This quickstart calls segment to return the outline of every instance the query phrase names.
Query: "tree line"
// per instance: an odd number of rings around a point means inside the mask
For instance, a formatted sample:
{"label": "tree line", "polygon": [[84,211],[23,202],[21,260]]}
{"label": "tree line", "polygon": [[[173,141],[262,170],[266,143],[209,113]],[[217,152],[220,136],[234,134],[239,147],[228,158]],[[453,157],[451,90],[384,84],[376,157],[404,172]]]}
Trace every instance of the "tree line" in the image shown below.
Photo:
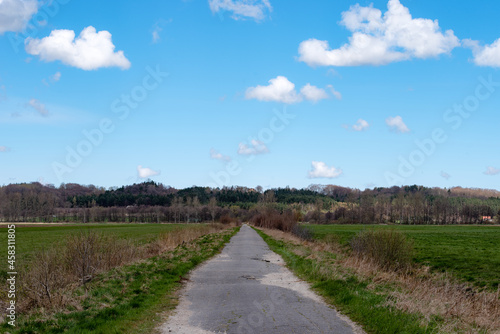
{"label": "tree line", "polygon": [[179,189],[149,181],[142,183],[106,189],[92,185],[62,184],[58,187],[36,183],[12,184],[0,187],[0,221],[25,222],[183,222],[232,221],[249,221],[263,212],[264,208],[298,221],[314,223],[350,223],[447,224],[471,224],[500,222],[500,192],[494,190],[463,188],[429,188],[417,185],[400,187],[378,188],[362,190],[332,185],[312,185],[304,189],[284,188],[264,190],[259,186],[255,188],[241,187],[226,187],[220,188],[194,187]]}

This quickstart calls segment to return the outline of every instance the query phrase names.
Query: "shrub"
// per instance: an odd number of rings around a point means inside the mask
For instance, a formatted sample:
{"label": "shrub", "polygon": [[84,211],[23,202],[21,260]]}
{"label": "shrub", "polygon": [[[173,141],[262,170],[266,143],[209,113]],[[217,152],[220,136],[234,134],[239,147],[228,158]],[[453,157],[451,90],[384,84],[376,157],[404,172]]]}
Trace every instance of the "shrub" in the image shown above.
{"label": "shrub", "polygon": [[312,240],[313,235],[311,231],[307,227],[297,224],[292,227],[291,232],[293,234],[299,238],[307,241]]}
{"label": "shrub", "polygon": [[32,262],[30,267],[23,266],[20,272],[20,293],[23,297],[21,300],[21,310],[33,307],[57,305],[62,303],[64,296],[62,289],[72,280],[65,274],[63,265],[61,266],[62,258],[61,253],[57,250],[53,248],[48,250],[44,249],[37,254],[36,260]]}
{"label": "shrub", "polygon": [[223,215],[220,219],[220,223],[224,224],[225,225],[229,225],[234,222],[234,219],[228,214]]}
{"label": "shrub", "polygon": [[291,210],[288,210],[283,213],[281,213],[275,209],[265,208],[257,214],[253,216],[250,222],[257,227],[261,227],[273,229],[277,229],[286,232],[291,232],[292,230],[297,224],[294,218],[294,215]]}
{"label": "shrub", "polygon": [[393,230],[371,230],[369,231],[363,231],[358,234],[351,240],[350,245],[354,254],[359,257],[372,261],[385,270],[408,270],[411,268],[414,255],[414,249],[412,240],[408,239],[403,233]]}

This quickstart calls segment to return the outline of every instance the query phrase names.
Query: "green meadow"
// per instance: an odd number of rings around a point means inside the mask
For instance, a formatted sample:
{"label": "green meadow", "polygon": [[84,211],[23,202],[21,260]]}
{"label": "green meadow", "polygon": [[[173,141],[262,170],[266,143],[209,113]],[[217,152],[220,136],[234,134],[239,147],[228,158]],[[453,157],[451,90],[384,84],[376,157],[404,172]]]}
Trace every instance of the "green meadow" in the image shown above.
{"label": "green meadow", "polygon": [[395,229],[404,233],[414,241],[416,252],[415,262],[431,266],[434,270],[448,272],[460,279],[471,283],[481,288],[497,289],[500,283],[500,226],[465,226],[461,225],[435,226],[421,225],[417,226],[359,225],[308,225],[316,239],[333,238],[346,246],[354,235],[362,230],[373,229]]}
{"label": "green meadow", "polygon": [[[181,228],[186,228],[194,225],[184,224],[80,224],[62,225],[24,226],[21,224],[16,224],[16,254],[18,259],[23,259],[28,258],[43,248],[48,248],[64,242],[68,235],[77,233],[87,230],[97,231],[104,234],[114,235],[120,238],[131,240],[139,245],[153,241],[159,234]],[[0,249],[7,250],[7,229],[3,223],[0,229]],[[6,261],[7,251],[0,252],[0,262],[4,264],[0,268],[2,272],[7,265]]]}

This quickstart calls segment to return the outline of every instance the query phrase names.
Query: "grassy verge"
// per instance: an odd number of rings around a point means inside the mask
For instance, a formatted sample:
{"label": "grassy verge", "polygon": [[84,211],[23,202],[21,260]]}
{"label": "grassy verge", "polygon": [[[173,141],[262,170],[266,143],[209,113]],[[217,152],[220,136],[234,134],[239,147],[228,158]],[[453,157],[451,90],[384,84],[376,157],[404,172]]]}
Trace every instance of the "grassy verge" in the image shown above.
{"label": "grassy verge", "polygon": [[72,302],[56,312],[46,312],[42,309],[32,314],[19,316],[17,326],[14,330],[9,325],[4,323],[0,328],[3,332],[16,333],[150,333],[162,322],[164,312],[173,309],[176,305],[175,292],[184,276],[192,269],[200,263],[208,259],[220,251],[223,247],[239,229],[235,228],[222,232],[205,235],[191,242],[185,243],[172,250],[155,257],[147,259],[131,265],[123,266],[101,274],[94,280],[87,284],[87,288],[80,287],[72,292],[71,296]]}
{"label": "grassy verge", "polygon": [[416,253],[415,262],[430,266],[434,271],[451,273],[460,280],[473,284],[477,287],[493,291],[500,287],[500,226],[393,226],[372,225],[368,226],[356,225],[308,225],[316,239],[323,240],[333,235],[341,244],[347,244],[355,234],[364,229],[394,229],[402,232],[410,238],[414,240]]}
{"label": "grassy verge", "polygon": [[315,290],[322,295],[342,313],[348,316],[352,320],[361,325],[366,332],[371,333],[434,333],[440,322],[440,319],[425,319],[423,315],[404,312],[390,305],[389,291],[395,288],[390,284],[381,284],[373,285],[368,281],[360,279],[355,275],[335,264],[336,255],[332,253],[314,251],[306,246],[272,238],[261,231],[257,230],[273,251],[281,255],[291,270],[301,278],[310,282]]}

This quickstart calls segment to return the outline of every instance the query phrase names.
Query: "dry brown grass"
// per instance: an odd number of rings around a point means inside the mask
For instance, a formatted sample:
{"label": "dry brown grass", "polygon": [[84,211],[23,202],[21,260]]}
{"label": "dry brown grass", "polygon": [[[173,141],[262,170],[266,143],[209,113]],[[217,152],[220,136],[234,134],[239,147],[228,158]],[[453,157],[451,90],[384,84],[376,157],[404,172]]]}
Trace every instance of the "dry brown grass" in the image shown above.
{"label": "dry brown grass", "polygon": [[[436,317],[443,319],[443,324],[439,329],[439,333],[478,333],[483,332],[500,334],[500,288],[496,292],[486,291],[478,291],[475,287],[460,282],[448,274],[431,272],[429,268],[423,266],[415,267],[410,271],[402,271],[385,270],[373,260],[363,256],[358,256],[348,251],[335,240],[304,242],[292,234],[270,229],[260,229],[265,233],[275,239],[285,241],[294,245],[294,253],[317,260],[317,272],[332,279],[344,279],[354,274],[360,281],[369,282],[368,288],[374,290],[380,287],[389,297],[386,303],[406,312],[423,314],[425,321],[424,325]],[[335,254],[335,260],[332,260],[331,252]]]}

